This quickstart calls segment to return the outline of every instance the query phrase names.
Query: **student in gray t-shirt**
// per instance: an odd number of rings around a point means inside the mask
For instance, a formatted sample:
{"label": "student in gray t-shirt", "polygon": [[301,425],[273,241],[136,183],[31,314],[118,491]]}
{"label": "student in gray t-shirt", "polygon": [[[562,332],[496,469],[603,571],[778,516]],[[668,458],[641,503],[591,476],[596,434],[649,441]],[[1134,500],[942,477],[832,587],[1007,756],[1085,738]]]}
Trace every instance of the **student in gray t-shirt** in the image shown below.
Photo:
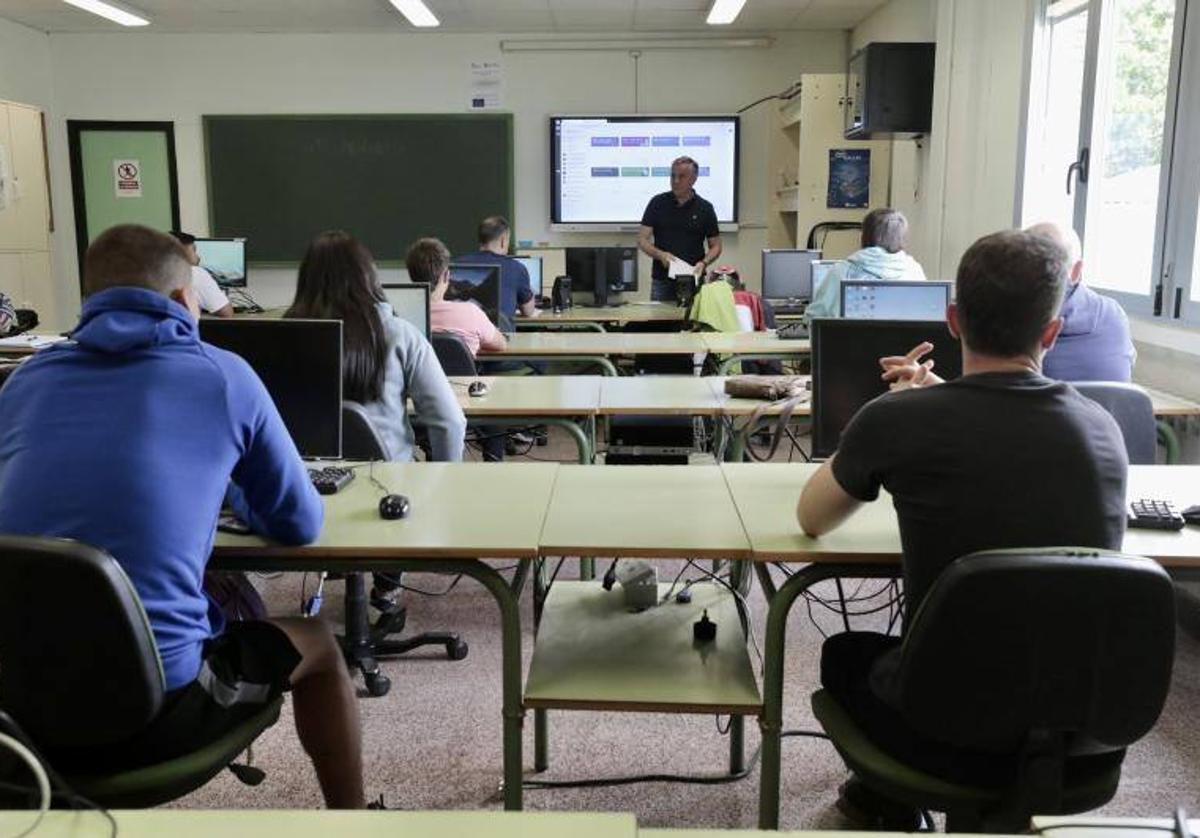
{"label": "student in gray t-shirt", "polygon": [[[1120,428],[1105,410],[1064,383],[1052,381],[1042,374],[1042,357],[1053,346],[1062,324],[1059,314],[1065,286],[1065,251],[1047,238],[1016,231],[993,234],[978,241],[963,256],[956,279],[956,302],[948,311],[949,327],[962,343],[963,377],[943,383],[920,358],[933,348],[925,343],[903,356],[881,359],[885,377],[894,389],[864,406],[844,430],[836,453],[805,486],[797,511],[800,527],[815,538],[837,527],[863,503],[876,500],[882,487],[892,495],[901,533],[906,614],[912,616],[939,573],[956,558],[979,550],[1064,545],[1120,550],[1124,533],[1127,458]],[[898,659],[899,639],[865,632],[832,636],[822,650],[822,683],[869,732],[929,772],[964,780],[971,769],[959,764],[950,769],[929,759],[930,750],[895,733],[905,725],[888,701],[888,687]],[[853,783],[843,788],[843,809],[862,802],[863,796]]]}

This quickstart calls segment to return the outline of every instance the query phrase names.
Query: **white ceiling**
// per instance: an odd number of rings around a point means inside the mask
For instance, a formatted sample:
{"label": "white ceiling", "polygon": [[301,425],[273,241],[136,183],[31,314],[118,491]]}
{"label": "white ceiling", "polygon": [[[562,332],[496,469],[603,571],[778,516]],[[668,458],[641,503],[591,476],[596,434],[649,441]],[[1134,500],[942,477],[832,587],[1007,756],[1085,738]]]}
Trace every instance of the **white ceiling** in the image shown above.
{"label": "white ceiling", "polygon": [[150,26],[132,31],[57,0],[0,0],[0,16],[48,33],[120,31],[187,33],[210,32],[377,32],[541,33],[702,32],[714,35],[730,31],[768,32],[798,29],[850,29],[887,0],[749,0],[736,22],[732,26],[710,27],[704,22],[712,0],[425,0],[443,25],[435,30],[416,30],[385,0],[129,0],[129,4],[148,14],[152,21]]}

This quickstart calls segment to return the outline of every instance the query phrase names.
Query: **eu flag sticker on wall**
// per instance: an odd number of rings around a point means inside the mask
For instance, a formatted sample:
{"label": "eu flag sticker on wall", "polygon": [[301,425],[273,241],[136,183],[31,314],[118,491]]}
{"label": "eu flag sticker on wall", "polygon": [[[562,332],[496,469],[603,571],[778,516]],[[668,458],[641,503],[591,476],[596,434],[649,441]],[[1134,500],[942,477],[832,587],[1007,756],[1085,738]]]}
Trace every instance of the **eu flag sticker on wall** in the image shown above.
{"label": "eu flag sticker on wall", "polygon": [[853,209],[866,208],[869,204],[870,174],[870,149],[830,149],[829,154],[829,175],[827,201],[827,208],[840,208]]}

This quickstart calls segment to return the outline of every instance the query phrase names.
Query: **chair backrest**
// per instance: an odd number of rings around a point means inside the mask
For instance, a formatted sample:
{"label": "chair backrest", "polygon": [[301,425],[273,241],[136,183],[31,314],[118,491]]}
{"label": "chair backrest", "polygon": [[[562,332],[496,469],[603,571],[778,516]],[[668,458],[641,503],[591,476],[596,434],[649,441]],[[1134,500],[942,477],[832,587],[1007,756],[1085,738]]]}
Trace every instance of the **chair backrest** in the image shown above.
{"label": "chair backrest", "polygon": [[468,347],[460,337],[450,332],[434,331],[431,336],[431,343],[446,376],[473,376],[477,374],[475,361]]}
{"label": "chair backrest", "polygon": [[1130,464],[1154,464],[1156,460],[1157,426],[1150,397],[1142,388],[1134,384],[1114,382],[1072,382],[1073,386],[1081,393],[1104,407],[1116,420],[1122,432]]}
{"label": "chair backrest", "polygon": [[1143,736],[1158,719],[1168,690],[1174,655],[1175,612],[1173,586],[1164,570],[1151,560],[1095,551],[1043,549],[981,552],[955,560],[937,579],[907,629],[898,675],[899,704],[904,717],[918,732],[949,745],[1002,754],[1017,754],[1033,737],[1063,735],[1068,754],[1119,750]]}
{"label": "chair backrest", "polygon": [[342,401],[342,449],[343,457],[349,460],[376,461],[385,461],[390,459],[387,445],[378,432],[362,404],[352,401]]}
{"label": "chair backrest", "polygon": [[10,714],[39,745],[82,747],[117,744],[145,727],[161,708],[166,682],[151,629],[134,587],[118,563],[104,551],[70,540],[17,536],[0,536],[0,707]]}

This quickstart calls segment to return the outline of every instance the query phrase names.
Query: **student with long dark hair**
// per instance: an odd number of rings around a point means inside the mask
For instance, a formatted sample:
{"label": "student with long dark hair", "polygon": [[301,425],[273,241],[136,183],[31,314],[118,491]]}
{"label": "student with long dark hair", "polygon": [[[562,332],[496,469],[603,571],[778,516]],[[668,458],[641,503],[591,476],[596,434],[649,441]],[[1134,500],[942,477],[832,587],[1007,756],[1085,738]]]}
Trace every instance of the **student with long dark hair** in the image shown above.
{"label": "student with long dark hair", "polygon": [[415,419],[427,430],[433,461],[458,461],[462,458],[466,420],[429,342],[414,326],[395,316],[382,291],[370,251],[354,237],[343,231],[325,231],[313,239],[300,266],[296,296],[284,317],[295,318],[337,319],[343,322],[343,398],[363,404],[386,445],[389,460],[412,461],[416,443],[406,404],[410,398],[415,406]]}

